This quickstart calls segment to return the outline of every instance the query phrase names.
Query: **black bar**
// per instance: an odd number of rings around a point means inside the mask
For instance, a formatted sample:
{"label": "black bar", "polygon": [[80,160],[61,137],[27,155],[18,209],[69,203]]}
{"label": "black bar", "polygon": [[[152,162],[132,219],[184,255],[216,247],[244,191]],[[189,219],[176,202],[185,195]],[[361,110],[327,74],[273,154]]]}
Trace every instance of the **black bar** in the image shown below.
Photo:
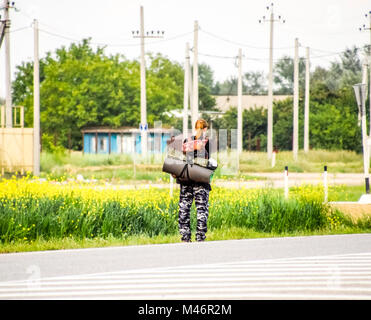
{"label": "black bar", "polygon": [[[334,317],[344,316],[355,319],[364,317],[365,314],[369,313],[370,301],[359,301],[355,300],[349,301],[320,301],[314,300],[306,301],[294,300],[290,301],[286,300],[259,300],[179,300],[175,301],[171,300],[120,300],[88,301],[84,300],[74,301],[65,300],[61,301],[48,300],[48,301],[27,300],[25,301],[0,301],[0,307],[3,314],[17,310],[17,314],[27,316],[31,310],[41,310],[40,308],[50,307],[55,310],[64,318],[68,318],[71,314],[71,308],[80,308],[84,314],[84,318],[102,319],[106,317],[113,318],[119,313],[118,319],[143,320],[199,320],[208,319],[217,320],[229,320],[252,319],[255,312],[265,316],[262,319],[274,317],[278,313],[284,314],[288,310],[305,310],[305,314],[314,318],[318,315],[318,310],[321,309],[321,313],[330,315]],[[298,319],[296,312],[285,314],[285,319]],[[50,319],[50,314],[46,312],[38,314],[38,319]]]}
{"label": "black bar", "polygon": [[369,194],[370,192],[369,179],[367,176],[365,179],[366,190],[366,194]]}

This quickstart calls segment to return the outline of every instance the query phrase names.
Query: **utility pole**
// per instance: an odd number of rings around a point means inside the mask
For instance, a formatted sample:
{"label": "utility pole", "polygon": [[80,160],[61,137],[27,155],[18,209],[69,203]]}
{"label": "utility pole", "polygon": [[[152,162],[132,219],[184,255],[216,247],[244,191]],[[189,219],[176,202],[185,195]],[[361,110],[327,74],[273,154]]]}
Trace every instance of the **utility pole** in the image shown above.
{"label": "utility pole", "polygon": [[363,153],[364,157],[363,156],[364,164],[364,172],[366,188],[366,193],[369,194],[370,187],[369,184],[369,156],[368,139],[369,137],[367,133],[367,123],[365,102],[367,98],[366,88],[367,76],[367,67],[368,67],[366,58],[365,57],[362,67],[362,85],[364,88],[363,92],[361,94],[361,101],[360,106],[361,112],[362,134]]}
{"label": "utility pole", "polygon": [[273,6],[270,17],[270,29],[269,62],[269,67],[268,90],[268,125],[267,132],[268,130],[267,139],[267,151],[268,159],[271,159],[273,150],[273,39],[274,23],[274,19]]}
{"label": "utility pole", "polygon": [[[10,59],[10,32],[9,34],[10,28],[9,9],[11,8],[9,0],[4,0],[3,4],[4,14],[5,34],[5,87],[6,103],[5,101],[6,109],[6,127],[9,128],[13,127],[12,120],[12,105],[11,86],[11,82]],[[14,2],[12,4],[14,7]]]}
{"label": "utility pole", "polygon": [[148,126],[147,122],[146,99],[146,74],[145,59],[144,36],[144,11],[142,5],[140,8],[140,23],[141,45],[141,62],[140,66],[141,84],[141,123],[140,127],[141,135],[141,147],[142,155],[145,156],[147,155],[147,134]]}
{"label": "utility pole", "polygon": [[191,128],[194,128],[195,124],[195,123],[198,119],[198,107],[199,101],[198,103],[199,98],[198,89],[198,31],[199,27],[198,25],[198,21],[194,21],[194,42],[193,51],[194,55],[193,62],[193,87],[192,98],[193,98],[191,118],[192,120]]}
{"label": "utility pole", "polygon": [[[193,126],[192,122],[193,104],[193,89],[192,72],[191,65],[190,63],[189,65],[188,70],[189,76],[188,80],[189,96],[189,109],[191,112],[191,125],[190,127],[191,133],[192,135],[192,130]],[[190,60],[189,59],[189,64],[190,62]]]}
{"label": "utility pole", "polygon": [[33,141],[34,145],[33,156],[34,161],[33,168],[34,166],[33,172],[34,176],[40,176],[40,90],[39,61],[39,37],[38,22],[35,18],[33,28],[34,26],[34,72],[33,76],[34,84],[34,132]]}
{"label": "utility pole", "polygon": [[[369,164],[369,156],[368,152],[369,150],[367,146],[367,141],[369,136],[367,133],[367,122],[366,113],[365,102],[367,98],[367,90],[368,89],[366,89],[363,96],[361,108],[362,124],[362,135],[364,150],[364,152],[366,155],[364,159],[365,164],[364,165],[366,169],[367,167],[367,173],[365,170],[365,172],[368,176]],[[363,83],[366,88],[367,79],[367,73],[368,65],[366,57],[363,62],[362,69],[362,85]],[[371,132],[370,130],[369,135]]]}
{"label": "utility pole", "polygon": [[[146,76],[145,55],[144,38],[163,38],[160,35],[160,31],[157,31],[157,37],[154,31],[147,32],[145,36],[144,27],[144,14],[143,5],[140,8],[140,31],[131,31],[135,38],[140,38],[141,48],[140,72],[141,76],[141,99],[140,103],[141,111],[141,120],[140,124],[141,138],[141,147],[142,155],[145,156],[147,155],[148,137],[147,133],[148,133],[147,113],[146,100]],[[165,33],[162,31],[162,35]]]}
{"label": "utility pole", "polygon": [[306,67],[305,88],[305,101],[304,122],[304,151],[307,153],[309,150],[309,111],[310,91],[310,50],[308,46],[306,49]]}
{"label": "utility pole", "polygon": [[281,19],[281,16],[279,15],[277,20],[274,19],[273,4],[272,2],[271,5],[266,7],[267,10],[270,10],[270,18],[268,19],[264,16],[259,21],[259,23],[266,22],[268,21],[270,23],[270,27],[269,64],[268,87],[268,109],[267,130],[267,151],[268,159],[271,159],[273,150],[273,40],[274,22],[280,21],[285,23],[285,20]]}
{"label": "utility pole", "polygon": [[[364,25],[358,29],[361,31],[364,30],[368,30],[369,32],[370,37],[369,52],[369,74],[370,78],[369,83],[369,88],[370,98],[371,96],[371,11],[369,11],[369,13],[365,15],[366,19],[368,16],[369,20],[369,27],[366,27],[366,24],[362,24]],[[369,99],[370,103],[369,110],[371,115],[371,98]],[[370,133],[371,131],[371,120],[370,122]]]}
{"label": "utility pole", "polygon": [[298,55],[299,43],[297,38],[295,38],[295,46],[294,67],[294,90],[293,95],[294,93],[293,102],[293,148],[294,160],[296,161],[297,160],[298,150],[298,119],[299,97],[299,59]]}
{"label": "utility pole", "polygon": [[237,135],[238,133],[237,142],[237,147],[238,155],[240,155],[242,151],[242,51],[243,50],[239,49],[238,60],[238,114],[237,121]]}
{"label": "utility pole", "polygon": [[362,129],[362,135],[363,155],[363,159],[364,175],[366,190],[366,196],[368,197],[370,192],[369,177],[369,154],[367,146],[367,142],[369,138],[367,135],[366,118],[366,109],[365,105],[366,95],[366,86],[365,82],[367,75],[367,66],[365,62],[363,62],[362,69],[362,83],[358,83],[353,86],[355,94],[359,112],[361,113]]}
{"label": "utility pole", "polygon": [[188,120],[189,100],[189,82],[190,78],[189,74],[190,64],[189,45],[188,41],[186,44],[185,55],[184,76],[184,91],[183,112],[183,139],[186,139],[188,136]]}

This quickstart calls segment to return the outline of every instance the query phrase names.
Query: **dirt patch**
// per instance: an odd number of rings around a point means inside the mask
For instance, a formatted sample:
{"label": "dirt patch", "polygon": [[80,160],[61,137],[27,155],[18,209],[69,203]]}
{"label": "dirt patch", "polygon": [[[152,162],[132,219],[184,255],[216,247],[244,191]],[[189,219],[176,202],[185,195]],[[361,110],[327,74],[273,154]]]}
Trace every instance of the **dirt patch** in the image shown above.
{"label": "dirt patch", "polygon": [[363,204],[355,202],[330,202],[329,204],[334,208],[335,208],[347,215],[351,216],[351,217],[354,221],[363,218],[367,217],[371,217],[371,204]]}

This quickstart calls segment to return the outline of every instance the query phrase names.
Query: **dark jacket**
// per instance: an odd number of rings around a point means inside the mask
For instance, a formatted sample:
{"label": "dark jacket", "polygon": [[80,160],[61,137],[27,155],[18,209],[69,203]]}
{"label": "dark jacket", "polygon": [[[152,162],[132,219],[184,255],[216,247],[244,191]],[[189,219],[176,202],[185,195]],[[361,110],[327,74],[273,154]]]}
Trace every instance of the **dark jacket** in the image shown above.
{"label": "dark jacket", "polygon": [[[185,153],[187,157],[196,158],[196,157],[200,158],[209,159],[209,152],[210,150],[209,145],[209,141],[208,137],[201,135],[201,137],[197,140],[201,141],[205,141],[206,139],[205,147],[200,150],[196,150],[189,152],[183,152]],[[202,183],[191,181],[180,181],[177,177],[176,182],[177,183],[183,185],[203,186],[207,189],[211,191],[211,187],[209,183]],[[191,139],[192,141],[196,141],[196,137],[192,135]],[[183,144],[188,143],[188,139],[184,139]]]}

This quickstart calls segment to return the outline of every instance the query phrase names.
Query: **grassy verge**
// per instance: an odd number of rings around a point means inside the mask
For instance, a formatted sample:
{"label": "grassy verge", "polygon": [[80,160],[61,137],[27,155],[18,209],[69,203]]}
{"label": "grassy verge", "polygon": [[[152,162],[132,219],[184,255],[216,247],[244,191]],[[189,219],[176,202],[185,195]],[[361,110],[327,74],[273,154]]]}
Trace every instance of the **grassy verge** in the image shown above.
{"label": "grassy verge", "polygon": [[[358,201],[361,195],[365,193],[365,188],[363,185],[357,186],[335,185],[337,186],[332,185],[328,187],[328,201]],[[324,189],[322,185],[312,186],[314,185],[302,185],[298,187],[291,187],[289,190],[289,194],[297,196],[301,194],[303,195],[307,194],[311,196],[315,194],[319,201],[324,199]],[[279,193],[283,195],[283,189],[277,189]]]}
{"label": "grassy verge", "polygon": [[[99,248],[117,246],[147,245],[152,244],[159,244],[180,243],[180,237],[177,233],[172,235],[159,235],[155,236],[141,235],[135,235],[123,238],[118,238],[112,237],[91,239],[89,238],[80,239],[71,237],[50,239],[46,240],[41,238],[31,242],[21,241],[21,240],[10,243],[0,243],[0,254],[9,253],[40,251],[74,249],[95,248]],[[306,232],[277,233],[269,232],[259,232],[251,229],[240,227],[230,227],[225,229],[216,229],[208,232],[206,241],[236,240],[243,239],[252,239],[265,238],[284,237],[307,236],[328,235],[345,234],[366,233],[371,231],[371,229],[367,230],[361,228],[351,227],[347,227]]]}
{"label": "grassy verge", "polygon": [[[31,250],[44,250],[96,246],[178,242],[178,191],[171,197],[168,190],[153,188],[146,190],[117,190],[110,188],[101,189],[94,186],[57,184],[52,182],[13,179],[0,182],[0,252]],[[318,186],[291,187],[289,199],[284,199],[280,189],[245,189],[233,190],[215,187],[210,195],[210,207],[208,240],[236,239],[241,238],[287,236],[321,234],[371,232],[371,219],[367,218],[355,223],[347,216],[323,203],[323,189]],[[348,188],[335,188],[329,192],[329,201],[341,200],[348,195]],[[191,215],[191,228],[196,230],[196,209],[192,206]],[[361,190],[351,192],[351,197],[356,197]]]}
{"label": "grassy verge", "polygon": [[276,156],[276,160],[274,168],[271,165],[271,161],[267,159],[266,153],[262,152],[243,152],[240,158],[240,169],[244,172],[281,172],[285,166],[289,167],[291,172],[312,172],[314,173],[323,172],[324,165],[327,165],[330,172],[337,173],[361,173],[363,169],[362,155],[351,151],[345,151],[311,150],[307,153],[301,150],[298,153],[298,157],[297,161],[294,161],[292,151],[286,151],[278,152]]}
{"label": "grassy verge", "polygon": [[[164,155],[158,156],[149,156],[144,159],[139,156],[123,155],[83,154],[80,152],[75,152],[60,154],[51,154],[43,152],[41,156],[41,173],[42,177],[65,178],[76,178],[77,175],[81,175],[86,179],[104,179],[116,183],[127,183],[135,181],[148,181],[160,183],[169,181],[169,175],[162,172],[162,167]],[[243,152],[240,157],[239,173],[232,169],[230,173],[225,173],[229,170],[217,170],[214,175],[215,179],[231,179],[248,180],[255,179],[249,174],[257,172],[282,172],[285,166],[289,166],[290,172],[311,172],[316,173],[323,172],[323,166],[327,164],[329,172],[336,173],[361,173],[363,169],[363,162],[362,155],[349,151],[340,151],[312,150],[307,153],[299,150],[297,162],[293,160],[293,156],[291,151],[283,151],[277,153],[275,166],[273,167],[265,152]],[[222,164],[228,162],[227,166],[234,166],[236,161],[232,159],[227,159],[220,155],[219,163]]]}

